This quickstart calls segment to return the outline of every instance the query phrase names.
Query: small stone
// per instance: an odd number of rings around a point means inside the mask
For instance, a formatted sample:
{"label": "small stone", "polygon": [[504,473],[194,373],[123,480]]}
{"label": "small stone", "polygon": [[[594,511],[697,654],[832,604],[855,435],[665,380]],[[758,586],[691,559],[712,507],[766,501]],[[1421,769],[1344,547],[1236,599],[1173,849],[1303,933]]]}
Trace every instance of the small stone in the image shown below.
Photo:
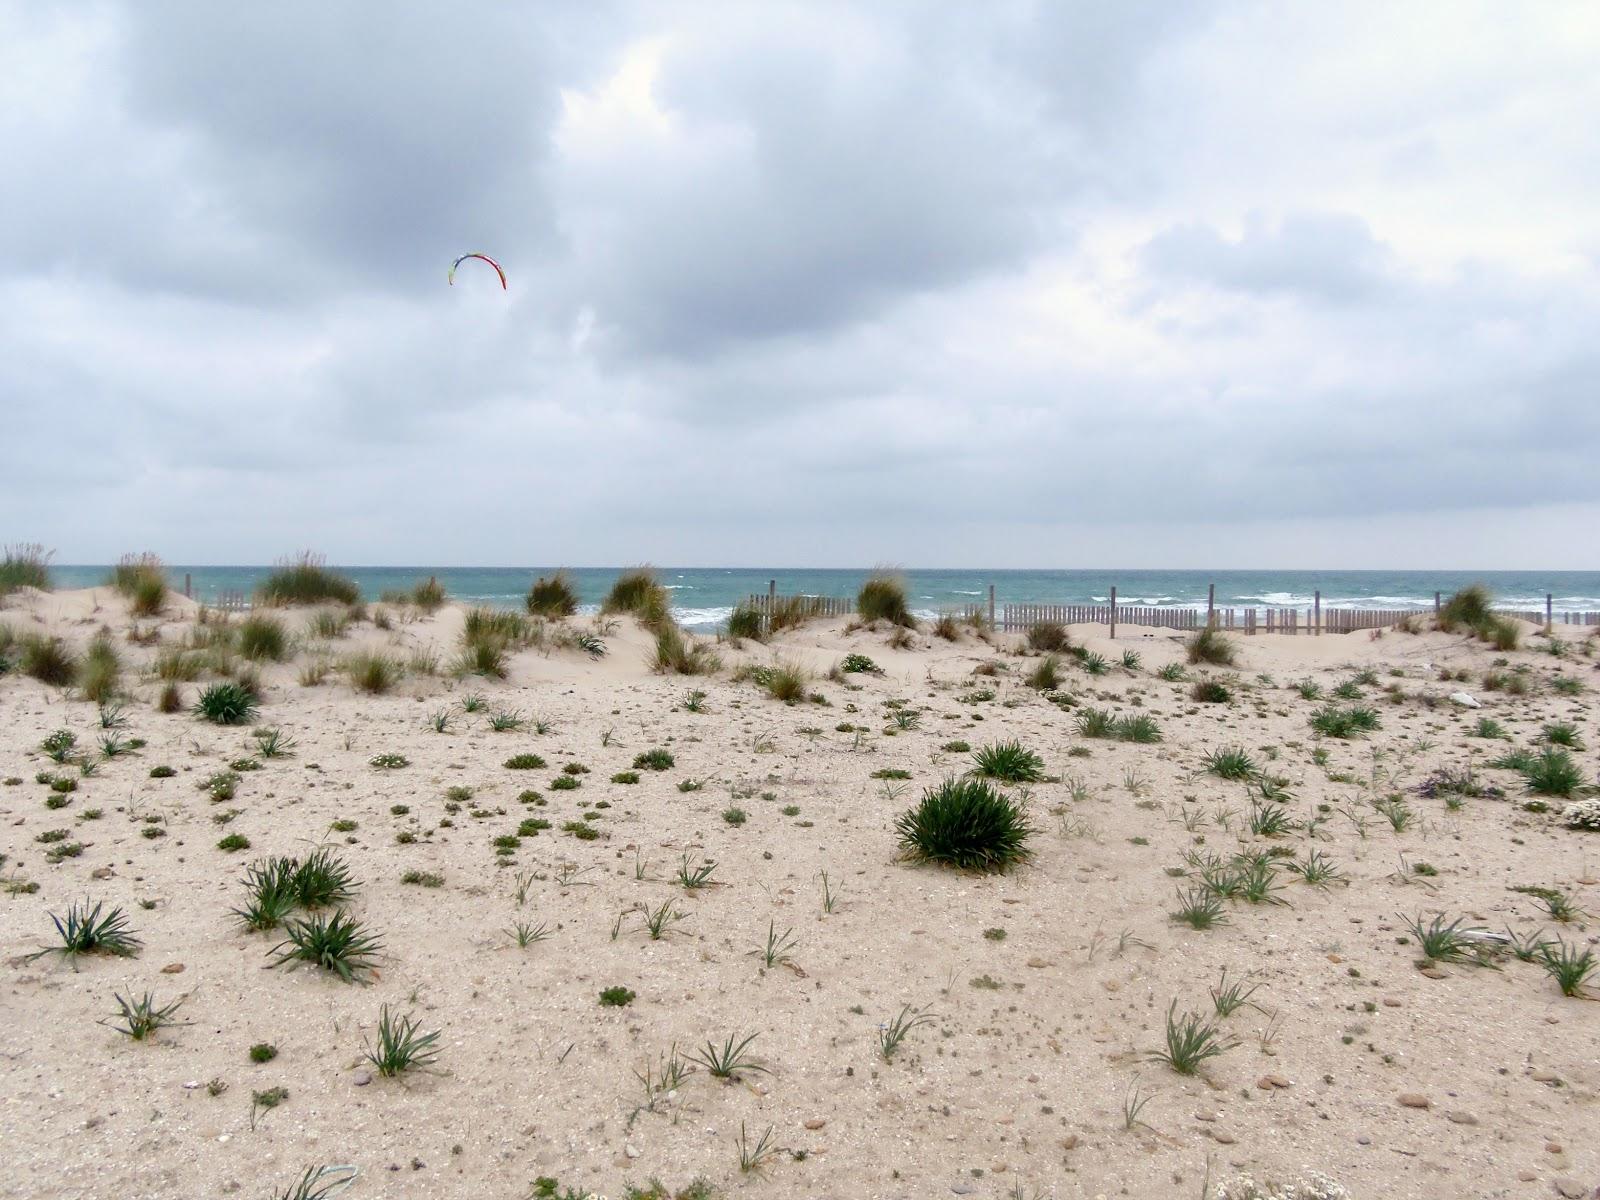
{"label": "small stone", "polygon": [[1036,956],[1029,958],[1026,963],[1026,967],[1038,969],[1046,968],[1052,965],[1047,959]]}
{"label": "small stone", "polygon": [[1446,1119],[1452,1123],[1460,1125],[1474,1126],[1479,1123],[1477,1118],[1472,1113],[1458,1110],[1450,1110],[1445,1113]]}
{"label": "small stone", "polygon": [[1327,959],[1330,963],[1337,964],[1342,964],[1345,960],[1341,955],[1334,953],[1327,954]]}
{"label": "small stone", "polygon": [[1530,1077],[1537,1082],[1555,1084],[1559,1084],[1561,1081],[1558,1074],[1548,1069],[1539,1069],[1532,1072]]}
{"label": "small stone", "polygon": [[1292,1086],[1292,1082],[1280,1075],[1270,1074],[1261,1077],[1257,1082],[1257,1088],[1264,1090],[1285,1089]]}
{"label": "small stone", "polygon": [[634,1145],[626,1142],[624,1152],[628,1159],[635,1159],[640,1157],[641,1151]]}
{"label": "small stone", "polygon": [[1517,1172],[1517,1179],[1522,1182],[1530,1182],[1535,1181],[1538,1177],[1536,1173],[1530,1170],[1525,1169]]}
{"label": "small stone", "polygon": [[959,1183],[951,1186],[951,1194],[960,1195],[971,1195],[977,1190],[969,1184]]}
{"label": "small stone", "polygon": [[1218,1118],[1218,1114],[1213,1111],[1202,1111],[1194,1114],[1196,1119],[1203,1122],[1215,1122]]}
{"label": "small stone", "polygon": [[1357,1136],[1356,1140],[1357,1144],[1364,1146],[1371,1145],[1373,1139],[1368,1135],[1363,1134]]}
{"label": "small stone", "polygon": [[1581,1200],[1591,1194],[1585,1184],[1569,1177],[1559,1177],[1552,1182],[1557,1193],[1568,1200]]}
{"label": "small stone", "polygon": [[1554,1154],[1559,1154],[1563,1152],[1563,1146],[1558,1142],[1551,1140],[1545,1143],[1544,1148],[1547,1153]]}
{"label": "small stone", "polygon": [[180,974],[185,971],[185,964],[178,962],[165,965],[161,969],[161,973],[171,975]]}
{"label": "small stone", "polygon": [[96,880],[103,880],[112,878],[116,875],[113,868],[108,866],[104,866],[94,869],[91,873],[92,878]]}
{"label": "small stone", "polygon": [[1447,972],[1433,966],[1419,968],[1420,974],[1431,979],[1444,979],[1449,977]]}
{"label": "small stone", "polygon": [[1397,1098],[1399,1104],[1405,1107],[1421,1109],[1427,1109],[1431,1107],[1431,1100],[1426,1096],[1416,1093],[1402,1093]]}
{"label": "small stone", "polygon": [[1221,1144],[1228,1145],[1235,1144],[1236,1138],[1230,1133],[1225,1130],[1219,1129],[1210,1132],[1215,1141]]}
{"label": "small stone", "polygon": [[1384,1007],[1397,1008],[1402,1007],[1402,1001],[1394,997],[1385,997],[1381,1000]]}
{"label": "small stone", "polygon": [[355,1073],[353,1080],[354,1086],[361,1087],[369,1085],[372,1081],[373,1077],[369,1070],[360,1070]]}
{"label": "small stone", "polygon": [[826,1119],[818,1118],[804,1120],[803,1125],[805,1129],[814,1131],[822,1129],[827,1124]]}

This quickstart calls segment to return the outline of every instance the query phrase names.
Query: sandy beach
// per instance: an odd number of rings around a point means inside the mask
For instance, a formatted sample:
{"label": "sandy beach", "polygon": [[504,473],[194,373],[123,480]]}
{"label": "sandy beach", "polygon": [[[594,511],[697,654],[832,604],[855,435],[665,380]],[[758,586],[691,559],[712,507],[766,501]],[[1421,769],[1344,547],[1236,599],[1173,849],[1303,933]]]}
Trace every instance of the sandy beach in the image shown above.
{"label": "sandy beach", "polygon": [[[157,712],[156,656],[194,637],[197,607],[170,593],[160,618],[136,620],[111,588],[10,595],[0,618],[17,635],[58,636],[79,652],[103,629],[122,663],[121,726],[101,728],[105,708],[12,671],[0,678],[0,898],[3,1197],[276,1196],[313,1166],[357,1167],[349,1197],[697,1196],[830,1197],[1187,1197],[1242,1171],[1281,1178],[1314,1168],[1367,1198],[1591,1196],[1600,1180],[1600,1005],[1562,992],[1540,963],[1499,949],[1487,963],[1424,960],[1407,923],[1442,921],[1591,947],[1600,900],[1600,834],[1564,826],[1565,798],[1531,796],[1520,773],[1487,765],[1516,746],[1538,751],[1546,725],[1572,725],[1585,784],[1596,781],[1593,638],[1556,626],[1561,657],[1531,624],[1507,653],[1458,632],[1235,637],[1236,666],[1187,665],[1181,633],[1073,627],[1071,641],[1107,664],[1098,675],[1069,653],[1053,692],[1026,683],[1042,658],[1015,635],[941,637],[823,620],[760,642],[714,644],[722,669],[699,677],[655,673],[652,636],[630,616],[567,622],[604,643],[600,656],[554,641],[513,652],[505,680],[449,674],[466,614],[375,606],[337,638],[313,635],[311,610],[282,609],[293,656],[259,663],[260,711],[249,725],[214,725],[188,710],[215,673],[179,683],[181,711]],[[902,858],[895,820],[986,746],[1015,739],[1042,757],[1045,779],[1001,788],[1027,809],[1032,859],[1003,873],[971,873]],[[240,928],[250,863],[333,851],[358,883],[344,909],[382,942],[369,977],[269,965],[283,933]],[[1228,899],[1208,930],[1172,919],[1204,861],[1267,850],[1268,900]],[[51,917],[84,900],[124,910],[138,954],[62,956]],[[439,1035],[433,1064],[388,1079],[364,1059],[385,1005]],[[1226,1049],[1188,1076],[1157,1060],[1172,1007],[1213,1022]],[[412,664],[385,695],[357,692],[336,664],[365,649]],[[116,994],[182,1005],[145,1041],[118,1032]],[[1308,721],[1331,702],[1369,706],[1380,727],[1349,739],[1317,735]],[[1082,736],[1089,709],[1154,718],[1159,742]],[[780,703],[739,667],[799,664],[808,698]],[[1272,791],[1208,771],[1208,754],[1241,748]],[[695,1055],[746,1039],[750,1067],[719,1081]],[[1555,890],[1581,912],[1561,923],[1520,886]],[[1277,803],[1290,826],[1273,837],[1250,832],[1261,803]],[[1287,868],[1315,851],[1337,874],[1317,887]],[[673,1087],[646,1088],[675,1053],[685,1070]],[[1236,982],[1246,1000],[1223,1016],[1211,994]],[[61,764],[40,747],[58,729],[75,736]],[[895,1018],[918,1018],[889,1055],[881,1045]],[[1196,680],[1222,680],[1227,701],[1195,700]],[[880,671],[831,672],[850,655],[867,655]],[[680,882],[707,861],[716,865],[699,888]],[[280,754],[261,754],[267,729],[281,731]],[[208,782],[232,772],[231,799]],[[1486,717],[1506,736],[1473,736]]]}

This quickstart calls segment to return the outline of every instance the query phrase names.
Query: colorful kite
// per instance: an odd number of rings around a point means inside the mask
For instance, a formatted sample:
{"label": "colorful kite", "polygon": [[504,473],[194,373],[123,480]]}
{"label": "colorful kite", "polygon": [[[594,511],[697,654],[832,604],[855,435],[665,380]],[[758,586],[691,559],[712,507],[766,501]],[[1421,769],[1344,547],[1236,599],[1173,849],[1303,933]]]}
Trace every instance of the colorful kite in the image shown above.
{"label": "colorful kite", "polygon": [[504,271],[497,262],[485,254],[476,252],[472,252],[459,257],[452,263],[448,275],[448,282],[453,286],[454,276],[459,265],[468,259],[480,259],[492,267],[498,274],[503,290],[508,290]]}

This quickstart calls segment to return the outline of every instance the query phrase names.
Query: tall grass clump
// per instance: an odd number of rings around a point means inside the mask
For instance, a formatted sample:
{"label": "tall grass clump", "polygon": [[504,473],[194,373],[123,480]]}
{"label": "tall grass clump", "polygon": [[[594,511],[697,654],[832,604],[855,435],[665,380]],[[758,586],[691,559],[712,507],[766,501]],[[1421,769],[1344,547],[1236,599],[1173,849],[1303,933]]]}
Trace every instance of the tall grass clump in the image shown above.
{"label": "tall grass clump", "polygon": [[1536,794],[1563,796],[1571,796],[1575,790],[1583,785],[1583,771],[1566,749],[1550,746],[1537,755],[1530,757],[1520,769],[1529,791]]}
{"label": "tall grass clump", "polygon": [[48,552],[39,543],[18,543],[5,546],[0,552],[0,599],[23,586],[45,591],[51,590],[51,579],[48,564],[53,552]]}
{"label": "tall grass clump", "polygon": [[541,576],[532,584],[526,598],[526,607],[529,614],[554,619],[569,617],[576,613],[578,605],[578,597],[570,575],[563,568],[546,577]]}
{"label": "tall grass clump", "polygon": [[1187,661],[1192,665],[1203,663],[1224,666],[1233,666],[1236,662],[1236,645],[1223,635],[1217,625],[1212,623],[1192,635],[1186,642]]}
{"label": "tall grass clump", "polygon": [[1508,651],[1517,649],[1520,641],[1520,633],[1515,622],[1492,611],[1492,595],[1483,584],[1473,584],[1456,592],[1441,607],[1438,618],[1438,627],[1447,633],[1465,629],[1482,641],[1492,644],[1497,650]]}
{"label": "tall grass clump", "polygon": [[152,617],[158,615],[164,606],[167,584],[165,570],[160,558],[152,552],[124,555],[113,569],[109,584],[129,602],[131,614],[138,617]]}
{"label": "tall grass clump", "polygon": [[282,622],[275,617],[264,613],[253,613],[245,618],[237,628],[235,644],[240,654],[253,661],[282,661],[288,654],[288,637]]}
{"label": "tall grass clump", "polygon": [[372,651],[362,651],[346,658],[340,666],[351,686],[364,693],[372,695],[382,695],[391,690],[398,681],[402,672],[401,665],[394,659],[381,653]]}
{"label": "tall grass clump", "polygon": [[602,603],[601,610],[603,614],[631,614],[646,626],[654,626],[670,620],[670,603],[666,590],[660,585],[652,567],[641,566],[621,572]]}
{"label": "tall grass clump", "polygon": [[1064,652],[1071,649],[1071,642],[1066,628],[1058,622],[1044,621],[1032,625],[1027,629],[1026,640],[1029,649],[1050,653]]}
{"label": "tall grass clump", "polygon": [[1044,779],[1044,762],[1040,755],[1024,746],[1019,741],[1013,740],[980,747],[973,755],[974,765],[972,773],[1008,783],[1036,782]]}
{"label": "tall grass clump", "polygon": [[883,572],[873,574],[862,586],[857,596],[857,609],[862,620],[866,622],[881,620],[903,627],[914,628],[916,623],[908,608],[905,585],[899,577]]}
{"label": "tall grass clump", "polygon": [[758,641],[763,640],[765,633],[765,617],[761,610],[747,600],[739,603],[730,614],[727,632],[730,639],[748,639]]}
{"label": "tall grass clump", "polygon": [[59,687],[68,687],[77,679],[80,663],[63,639],[30,633],[19,638],[17,644],[17,666],[22,673],[43,683]]}
{"label": "tall grass clump", "polygon": [[896,828],[903,853],[910,859],[979,871],[1002,871],[1031,857],[1027,842],[1035,831],[1024,808],[981,779],[947,779],[937,787],[926,790],[920,803],[897,818]]}
{"label": "tall grass clump", "polygon": [[327,568],[324,557],[305,550],[297,555],[282,560],[256,590],[256,603],[267,606],[309,605],[332,601],[351,606],[360,600],[360,590],[350,578]]}
{"label": "tall grass clump", "polygon": [[721,661],[712,649],[684,632],[674,623],[669,621],[655,627],[655,654],[652,664],[654,671],[661,674],[698,675],[712,674],[720,668]]}
{"label": "tall grass clump", "polygon": [[436,611],[446,603],[448,597],[443,585],[438,582],[436,576],[431,576],[424,580],[419,580],[413,586],[410,593],[411,603],[420,610],[430,614]]}
{"label": "tall grass clump", "polygon": [[90,640],[77,675],[77,685],[84,698],[97,703],[110,699],[119,693],[122,667],[120,658],[108,634],[103,631]]}

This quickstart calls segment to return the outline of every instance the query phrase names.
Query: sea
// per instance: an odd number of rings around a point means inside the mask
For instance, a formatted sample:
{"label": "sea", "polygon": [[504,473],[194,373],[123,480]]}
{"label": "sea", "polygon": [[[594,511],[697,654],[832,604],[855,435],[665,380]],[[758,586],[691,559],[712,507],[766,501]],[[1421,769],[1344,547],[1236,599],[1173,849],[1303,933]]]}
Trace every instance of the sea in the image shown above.
{"label": "sea", "polygon": [[[1319,591],[1324,608],[1431,609],[1436,592],[1446,595],[1475,582],[1487,586],[1500,608],[1542,609],[1549,594],[1555,612],[1600,610],[1600,572],[1185,570],[991,570],[908,568],[900,570],[913,611],[923,618],[985,600],[993,584],[997,603],[1105,604],[1114,585],[1121,605],[1206,608],[1209,587],[1215,586],[1218,607],[1309,607]],[[735,604],[774,585],[780,595],[854,596],[872,569],[656,567],[656,575],[671,595],[676,617],[688,629],[711,632],[724,625]],[[497,607],[520,607],[533,579],[555,568],[418,566],[337,566],[358,584],[368,601],[434,576],[454,600]],[[226,592],[250,594],[272,566],[168,565],[169,580],[180,590],[187,575],[197,599],[213,602]],[[596,608],[623,567],[569,569],[584,608]],[[80,588],[104,584],[110,565],[52,565],[55,587]]]}

